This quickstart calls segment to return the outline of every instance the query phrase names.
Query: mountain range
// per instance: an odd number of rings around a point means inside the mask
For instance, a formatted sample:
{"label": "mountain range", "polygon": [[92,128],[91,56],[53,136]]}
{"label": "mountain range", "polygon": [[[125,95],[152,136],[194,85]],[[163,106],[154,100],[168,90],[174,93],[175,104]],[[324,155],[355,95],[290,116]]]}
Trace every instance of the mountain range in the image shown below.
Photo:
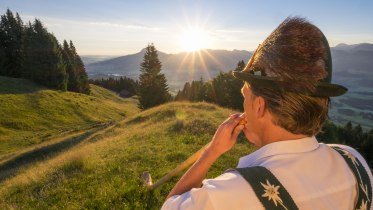
{"label": "mountain range", "polygon": [[[186,81],[199,80],[202,76],[206,81],[214,77],[221,71],[227,71],[235,68],[239,60],[247,60],[253,54],[244,50],[235,50],[231,51],[227,50],[208,50],[210,49],[189,53],[185,52],[174,54],[169,54],[158,51],[159,58],[162,63],[162,71],[166,76],[170,89],[174,91],[181,88]],[[137,79],[140,72],[140,63],[142,62],[145,49],[135,54],[128,55],[88,64],[85,66],[90,77],[93,77],[99,75],[123,75],[135,79]]]}
{"label": "mountain range", "polygon": [[[162,63],[162,71],[166,76],[171,91],[176,91],[182,87],[186,81],[199,80],[202,76],[205,81],[215,77],[221,71],[226,72],[235,68],[239,60],[247,62],[253,53],[245,50],[214,50],[208,49],[195,52],[184,52],[173,54],[169,54],[158,51],[159,58]],[[372,79],[373,73],[372,69],[373,65],[373,44],[365,43],[349,45],[343,43],[331,48],[333,63],[333,81],[343,82],[350,87],[358,85],[368,86],[373,88],[373,84]],[[137,79],[140,73],[140,64],[146,49],[144,49],[135,54],[127,55],[94,62],[88,57],[84,57],[83,61],[85,61],[87,71],[90,77],[94,77],[106,75],[119,75]]]}

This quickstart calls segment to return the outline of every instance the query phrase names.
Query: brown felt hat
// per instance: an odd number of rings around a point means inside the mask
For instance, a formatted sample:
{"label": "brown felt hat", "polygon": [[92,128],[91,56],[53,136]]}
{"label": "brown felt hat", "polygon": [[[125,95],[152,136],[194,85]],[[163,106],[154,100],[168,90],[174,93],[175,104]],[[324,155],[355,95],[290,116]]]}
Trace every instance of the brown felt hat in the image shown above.
{"label": "brown felt hat", "polygon": [[235,77],[248,82],[252,86],[277,89],[287,92],[293,92],[318,97],[328,97],[339,96],[347,92],[347,88],[340,85],[331,83],[332,71],[332,61],[330,49],[327,39],[321,31],[315,26],[302,18],[296,17],[289,17],[276,28],[255,51],[245,68],[241,71],[233,71],[232,73]]}

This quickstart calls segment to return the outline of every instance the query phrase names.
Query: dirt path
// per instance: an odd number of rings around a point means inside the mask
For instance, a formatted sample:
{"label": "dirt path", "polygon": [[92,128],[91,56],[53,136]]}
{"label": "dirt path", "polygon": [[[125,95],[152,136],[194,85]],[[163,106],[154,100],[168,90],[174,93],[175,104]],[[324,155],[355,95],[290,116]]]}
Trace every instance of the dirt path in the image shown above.
{"label": "dirt path", "polygon": [[84,131],[79,131],[75,133],[67,135],[64,137],[60,137],[55,140],[51,140],[46,144],[37,146],[31,149],[25,151],[19,154],[13,156],[8,159],[1,162],[0,165],[0,183],[6,179],[15,175],[21,169],[30,165],[38,161],[42,161],[48,159],[76,146],[84,141],[88,141],[112,128],[116,126],[116,123],[111,122],[98,126],[92,128]]}

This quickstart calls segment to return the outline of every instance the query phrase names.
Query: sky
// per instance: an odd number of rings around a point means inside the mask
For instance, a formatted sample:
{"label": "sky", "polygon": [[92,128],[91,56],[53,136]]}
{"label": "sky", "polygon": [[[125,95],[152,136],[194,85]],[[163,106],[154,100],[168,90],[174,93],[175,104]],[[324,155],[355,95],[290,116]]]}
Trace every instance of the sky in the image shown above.
{"label": "sky", "polygon": [[340,43],[352,44],[363,43],[373,43],[373,1],[365,0],[327,0],[312,0],[307,1],[295,0],[269,0],[265,1],[241,0],[234,1],[192,0],[166,0],[162,1],[152,0],[147,1],[107,0],[0,0],[0,13],[4,14],[7,9],[19,13],[24,22],[32,21],[36,18],[40,19],[48,30],[54,34],[61,43],[64,39],[73,41],[80,55],[124,55],[136,53],[152,42],[159,51],[167,53],[175,53],[196,50],[201,48],[234,50],[232,49],[253,51],[287,16],[298,16],[306,18],[321,29],[328,39],[330,46],[334,46]]}

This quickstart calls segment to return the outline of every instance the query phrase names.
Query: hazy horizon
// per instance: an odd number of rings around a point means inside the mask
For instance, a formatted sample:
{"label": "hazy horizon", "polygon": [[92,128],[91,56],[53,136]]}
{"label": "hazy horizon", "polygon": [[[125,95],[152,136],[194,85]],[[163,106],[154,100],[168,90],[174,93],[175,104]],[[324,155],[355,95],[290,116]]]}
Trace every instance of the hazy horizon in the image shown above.
{"label": "hazy horizon", "polygon": [[[136,54],[138,53],[146,47],[145,45],[144,47],[135,52],[134,52],[127,54],[110,54],[106,55],[98,54],[78,54],[81,56],[97,56],[110,57],[114,57],[119,56],[117,57],[123,56]],[[215,49],[208,48],[204,49],[201,49],[194,52],[196,52],[206,50],[220,50],[235,51],[233,50],[246,51],[252,52],[256,49]],[[342,42],[337,44],[333,46],[329,46],[332,48],[335,47],[340,44],[354,45],[363,44],[373,44],[373,43],[364,42],[358,43],[348,43]],[[170,52],[160,51],[162,50],[156,49],[162,53],[171,54],[188,53],[188,51]],[[158,47],[156,46],[155,46],[156,48]],[[191,53],[193,53],[192,51]]]}

